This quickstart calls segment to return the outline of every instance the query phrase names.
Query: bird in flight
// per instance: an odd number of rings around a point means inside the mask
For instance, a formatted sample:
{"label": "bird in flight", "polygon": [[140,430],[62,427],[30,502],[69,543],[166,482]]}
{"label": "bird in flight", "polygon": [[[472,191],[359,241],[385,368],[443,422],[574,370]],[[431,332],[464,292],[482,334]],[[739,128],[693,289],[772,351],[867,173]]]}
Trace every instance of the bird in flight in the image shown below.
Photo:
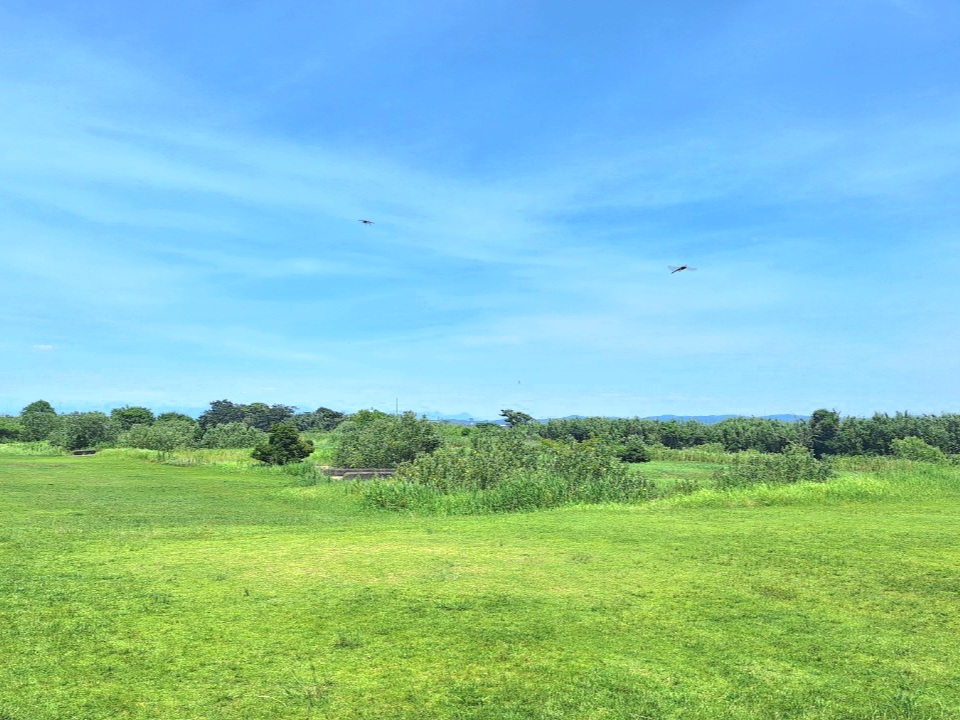
{"label": "bird in flight", "polygon": [[668,266],[671,271],[671,274],[685,270],[689,270],[692,271],[698,269],[696,268],[685,265],[680,266]]}
{"label": "bird in flight", "polygon": [[374,222],[366,219],[362,219],[358,221],[366,225],[370,225],[374,224]]}

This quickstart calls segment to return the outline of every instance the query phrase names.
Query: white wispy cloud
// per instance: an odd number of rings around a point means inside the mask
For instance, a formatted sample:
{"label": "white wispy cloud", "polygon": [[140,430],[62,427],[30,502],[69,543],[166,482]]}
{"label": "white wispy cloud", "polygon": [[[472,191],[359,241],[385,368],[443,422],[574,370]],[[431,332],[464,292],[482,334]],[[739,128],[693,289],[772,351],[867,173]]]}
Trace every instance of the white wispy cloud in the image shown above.
{"label": "white wispy cloud", "polygon": [[[720,110],[660,130],[558,145],[553,152],[503,160],[497,172],[430,168],[380,149],[299,137],[249,123],[250,107],[230,111],[169,68],[95,50],[52,31],[13,33],[1,51],[0,188],[3,198],[0,292],[7,327],[15,327],[19,352],[86,352],[104,363],[121,340],[143,356],[187,348],[221,362],[230,357],[278,369],[315,363],[331,372],[389,372],[392,384],[456,377],[458,361],[480,375],[506,352],[517,367],[539,368],[547,355],[617,376],[613,361],[652,364],[719,358],[789,363],[804,347],[833,345],[841,355],[871,354],[865,306],[891,312],[890,334],[901,338],[909,319],[892,314],[917,285],[897,289],[889,280],[931,246],[942,247],[948,234],[915,230],[894,268],[883,267],[889,244],[855,266],[842,258],[843,243],[866,245],[887,217],[945,217],[957,178],[959,99],[949,93],[920,106],[891,107],[871,117],[804,119],[768,107],[738,124]],[[29,325],[38,317],[52,324],[49,344],[34,344]],[[699,264],[698,275],[669,276],[667,264]],[[409,21],[396,17],[380,31],[393,38]],[[596,392],[629,398],[643,393],[598,386]],[[304,74],[323,74],[329,58],[318,57]],[[86,332],[69,343],[71,323],[84,319]],[[937,305],[956,299],[955,289],[937,290]],[[368,229],[356,221],[366,216],[377,222]],[[707,398],[694,388],[684,398]],[[715,224],[698,216],[716,211]]]}

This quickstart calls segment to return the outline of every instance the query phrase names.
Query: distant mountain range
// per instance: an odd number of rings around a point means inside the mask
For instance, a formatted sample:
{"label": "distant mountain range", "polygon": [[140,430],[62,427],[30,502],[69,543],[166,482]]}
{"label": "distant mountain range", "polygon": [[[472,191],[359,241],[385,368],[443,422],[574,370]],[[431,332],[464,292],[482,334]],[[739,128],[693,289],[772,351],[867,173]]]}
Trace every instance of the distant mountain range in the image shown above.
{"label": "distant mountain range", "polygon": [[[503,418],[491,419],[483,419],[475,418],[468,413],[446,414],[435,412],[422,413],[432,420],[469,425],[480,423],[506,424]],[[648,416],[642,419],[648,419],[666,422],[671,420],[684,421],[696,421],[706,424],[715,424],[727,419],[739,417],[753,417],[737,414],[727,414],[723,415],[690,416],[668,415]],[[762,416],[762,419],[769,419],[790,422],[801,420],[807,420],[809,416],[805,416],[793,414],[776,414],[772,415]],[[589,416],[571,415],[558,419],[582,419]],[[546,422],[551,418],[538,418],[537,422]]]}
{"label": "distant mountain range", "polygon": [[[664,415],[650,417],[644,419],[651,419],[663,421],[675,420],[682,421],[687,421],[694,420],[706,424],[714,424],[730,418],[741,417],[753,417],[741,415],[730,414],[728,415],[688,416]],[[794,422],[800,420],[806,420],[810,417],[793,414],[775,414],[773,415],[761,416],[762,419],[779,420],[787,422]]]}

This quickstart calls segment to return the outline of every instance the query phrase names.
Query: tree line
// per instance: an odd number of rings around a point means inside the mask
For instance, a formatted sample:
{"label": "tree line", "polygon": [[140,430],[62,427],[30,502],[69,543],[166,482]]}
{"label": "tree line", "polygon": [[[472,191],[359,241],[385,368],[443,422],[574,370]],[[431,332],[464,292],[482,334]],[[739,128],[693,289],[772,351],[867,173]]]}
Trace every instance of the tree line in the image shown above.
{"label": "tree line", "polygon": [[46,441],[69,450],[113,445],[165,450],[186,446],[210,448],[241,448],[261,445],[274,425],[289,423],[297,431],[325,432],[332,430],[346,418],[346,414],[324,407],[308,412],[298,412],[296,407],[277,404],[253,403],[245,404],[222,400],[212,401],[208,409],[195,419],[185,414],[174,412],[156,414],[149,408],[138,406],[115,408],[108,414],[101,412],[78,412],[58,414],[48,401],[39,400],[24,407],[19,416],[0,416],[0,442],[31,442]]}
{"label": "tree line", "polygon": [[750,450],[766,453],[780,453],[792,446],[802,446],[810,449],[816,457],[835,455],[894,455],[896,441],[915,437],[947,454],[960,454],[960,414],[921,415],[899,412],[893,415],[878,413],[871,417],[841,416],[836,410],[818,409],[808,419],[791,422],[775,419],[748,417],[729,418],[712,425],[693,420],[661,420],[634,418],[608,418],[600,417],[553,419],[543,423],[525,422],[523,426],[547,439],[574,439],[580,441],[592,438],[601,438],[616,444],[624,444],[637,439],[646,446],[660,445],[673,449],[686,449],[710,444],[728,453]]}
{"label": "tree line", "polygon": [[[342,426],[345,448],[357,443],[371,446],[382,445],[383,461],[400,452],[403,444],[431,445],[417,434],[426,432],[411,412],[399,417],[395,430],[389,415],[368,409],[350,415],[324,407],[306,413],[285,404],[239,403],[216,399],[197,419],[175,412],[156,414],[148,408],[126,406],[107,413],[95,412],[58,414],[48,402],[40,400],[26,406],[18,416],[0,416],[0,442],[29,442],[46,440],[68,449],[116,444],[153,449],[180,447],[252,447],[262,443],[272,426],[287,423],[300,432],[328,432]],[[764,453],[780,453],[796,445],[809,449],[816,458],[835,455],[892,455],[906,438],[916,438],[948,455],[960,455],[960,414],[925,415],[876,413],[871,417],[842,416],[835,410],[817,409],[808,420],[789,421],[752,417],[734,417],[711,425],[694,420],[592,417],[556,419],[540,422],[517,410],[501,411],[507,425],[548,440],[581,441],[595,439],[633,449],[642,455],[642,447],[661,446],[675,450],[707,446],[726,453],[753,450]]]}

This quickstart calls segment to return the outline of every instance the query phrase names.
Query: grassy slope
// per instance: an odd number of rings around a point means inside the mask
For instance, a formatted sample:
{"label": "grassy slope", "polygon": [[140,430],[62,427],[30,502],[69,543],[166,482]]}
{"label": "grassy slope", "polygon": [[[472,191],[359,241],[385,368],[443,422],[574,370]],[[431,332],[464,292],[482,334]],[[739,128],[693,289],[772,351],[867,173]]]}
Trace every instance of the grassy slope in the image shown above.
{"label": "grassy slope", "polygon": [[[4,720],[376,718],[960,718],[960,537],[957,530],[960,479],[955,469],[916,471],[893,479],[923,490],[915,500],[883,478],[842,479],[833,491],[788,489],[784,506],[770,490],[721,495],[708,491],[645,506],[575,508],[513,516],[421,518],[360,511],[342,486],[292,487],[289,476],[237,467],[173,467],[110,454],[84,458],[0,457],[0,717]],[[665,463],[647,472],[682,477],[693,469]]]}

